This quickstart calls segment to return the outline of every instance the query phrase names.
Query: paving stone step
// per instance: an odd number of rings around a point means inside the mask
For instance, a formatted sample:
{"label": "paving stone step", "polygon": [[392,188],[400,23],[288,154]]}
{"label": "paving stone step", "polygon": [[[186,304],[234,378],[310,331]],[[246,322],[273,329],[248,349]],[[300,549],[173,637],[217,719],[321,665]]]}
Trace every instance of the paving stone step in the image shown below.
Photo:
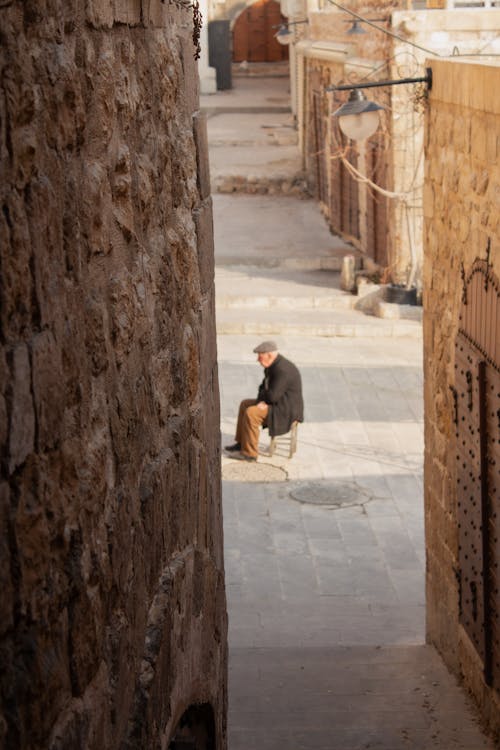
{"label": "paving stone step", "polygon": [[339,296],[341,295],[307,296],[303,295],[297,296],[273,296],[250,295],[246,296],[225,294],[217,294],[217,309],[240,309],[285,310],[320,310],[324,309],[333,310],[354,310],[358,299],[352,295]]}
{"label": "paving stone step", "polygon": [[276,255],[260,256],[253,255],[246,258],[238,255],[223,255],[217,254],[216,259],[217,267],[223,269],[234,270],[245,270],[258,273],[263,270],[310,271],[327,271],[340,272],[342,265],[342,256],[320,256],[280,257]]}
{"label": "paving stone step", "polygon": [[493,750],[495,743],[482,734],[473,706],[431,646],[411,646],[324,648],[232,648],[230,654],[229,747],[233,750],[275,750],[279,748],[297,748],[339,750],[431,750]]}
{"label": "paving stone step", "polygon": [[307,270],[254,268],[250,269],[241,268],[217,267],[215,277],[217,304],[220,309],[249,308],[254,309],[281,309],[285,310],[306,309],[337,309],[348,310],[353,309],[358,301],[357,297],[340,289],[340,276],[338,272],[327,270]]}
{"label": "paving stone step", "polygon": [[211,184],[212,193],[229,194],[262,195],[266,195],[273,196],[277,195],[290,196],[301,198],[310,198],[310,192],[305,178],[295,175],[291,177],[285,176],[276,176],[259,178],[252,176],[248,177],[236,174],[238,175],[220,175],[212,179]]}
{"label": "paving stone step", "polygon": [[319,309],[312,310],[253,309],[243,307],[226,309],[218,307],[216,309],[217,331],[219,335],[238,334],[250,334],[258,336],[276,335],[302,335],[332,337],[346,337],[377,338],[389,337],[422,338],[422,327],[419,321],[380,319],[354,311]]}

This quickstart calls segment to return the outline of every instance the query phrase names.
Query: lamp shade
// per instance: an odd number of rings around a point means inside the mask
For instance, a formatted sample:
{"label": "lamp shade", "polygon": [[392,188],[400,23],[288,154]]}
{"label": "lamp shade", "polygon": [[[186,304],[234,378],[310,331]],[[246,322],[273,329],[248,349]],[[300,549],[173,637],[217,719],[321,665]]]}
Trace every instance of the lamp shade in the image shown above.
{"label": "lamp shade", "polygon": [[356,35],[365,34],[367,33],[363,27],[361,26],[359,21],[355,19],[352,23],[351,27],[349,29],[346,33],[349,35]]}
{"label": "lamp shade", "polygon": [[332,114],[334,117],[338,117],[339,126],[343,133],[349,138],[353,140],[363,140],[367,138],[377,130],[379,123],[379,111],[384,108],[372,101],[368,101],[360,89],[352,89],[348,101]]}
{"label": "lamp shade", "polygon": [[275,35],[275,37],[280,44],[284,45],[288,45],[292,42],[293,34],[286,25],[282,24]]}

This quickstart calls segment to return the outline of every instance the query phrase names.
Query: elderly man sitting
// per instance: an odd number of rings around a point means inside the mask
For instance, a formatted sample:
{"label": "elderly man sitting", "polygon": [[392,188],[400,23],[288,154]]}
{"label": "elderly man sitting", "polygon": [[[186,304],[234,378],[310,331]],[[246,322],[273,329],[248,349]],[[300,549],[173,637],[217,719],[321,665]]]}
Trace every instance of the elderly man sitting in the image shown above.
{"label": "elderly man sitting", "polygon": [[245,399],[240,403],[236,433],[234,444],[224,448],[236,458],[247,461],[257,461],[259,432],[261,426],[267,427],[271,437],[287,433],[294,421],[303,421],[303,403],[301,377],[297,367],[278,352],[277,344],[273,341],[265,341],[252,350],[258,355],[257,360],[264,368],[264,379],[259,388],[257,399]]}

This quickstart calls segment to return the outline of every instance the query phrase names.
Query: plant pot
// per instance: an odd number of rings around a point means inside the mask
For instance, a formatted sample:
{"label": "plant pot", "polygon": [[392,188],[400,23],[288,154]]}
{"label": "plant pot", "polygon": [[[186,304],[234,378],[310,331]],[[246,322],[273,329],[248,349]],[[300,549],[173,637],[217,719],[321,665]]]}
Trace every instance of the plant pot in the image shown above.
{"label": "plant pot", "polygon": [[417,291],[415,287],[408,289],[404,285],[389,284],[385,289],[385,300],[386,302],[404,305],[417,305]]}

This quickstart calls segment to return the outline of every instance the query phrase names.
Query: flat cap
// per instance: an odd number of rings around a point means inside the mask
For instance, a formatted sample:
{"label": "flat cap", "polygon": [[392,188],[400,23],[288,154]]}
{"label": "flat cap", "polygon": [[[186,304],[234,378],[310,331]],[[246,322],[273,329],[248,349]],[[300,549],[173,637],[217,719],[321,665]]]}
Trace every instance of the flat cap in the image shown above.
{"label": "flat cap", "polygon": [[278,351],[278,347],[275,341],[264,341],[253,349],[253,353],[265,353]]}

